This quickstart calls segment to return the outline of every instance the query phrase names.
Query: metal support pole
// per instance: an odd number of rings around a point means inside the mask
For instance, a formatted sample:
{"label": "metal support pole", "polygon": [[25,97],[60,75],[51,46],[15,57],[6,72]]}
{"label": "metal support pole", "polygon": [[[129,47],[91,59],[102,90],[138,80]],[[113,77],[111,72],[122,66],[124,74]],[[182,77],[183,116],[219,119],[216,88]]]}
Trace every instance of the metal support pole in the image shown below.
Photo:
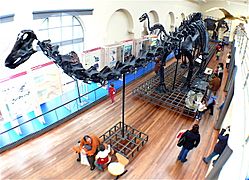
{"label": "metal support pole", "polygon": [[125,111],[125,74],[123,74],[123,83],[122,98],[122,138],[124,138],[124,131],[125,127],[124,129],[125,117],[124,119]]}
{"label": "metal support pole", "polygon": [[172,85],[172,90],[174,90],[175,86],[176,77],[177,75],[177,71],[178,67],[179,59],[177,59],[175,72],[174,76],[173,87]]}
{"label": "metal support pole", "polygon": [[81,99],[80,94],[79,87],[77,79],[75,79],[76,84],[77,88],[78,96],[80,104],[81,103]]}

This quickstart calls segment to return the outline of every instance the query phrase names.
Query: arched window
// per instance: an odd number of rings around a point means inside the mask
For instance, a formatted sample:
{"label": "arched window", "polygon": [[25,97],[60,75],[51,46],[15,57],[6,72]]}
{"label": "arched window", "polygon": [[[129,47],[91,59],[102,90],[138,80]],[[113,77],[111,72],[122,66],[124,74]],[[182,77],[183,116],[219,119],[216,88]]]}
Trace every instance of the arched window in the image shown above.
{"label": "arched window", "polygon": [[84,48],[84,33],[83,28],[79,20],[74,16],[66,15],[62,13],[60,16],[54,16],[56,17],[51,16],[43,20],[41,26],[38,31],[38,36],[39,40],[43,40],[50,39],[53,45],[54,44],[59,45],[59,50],[61,54],[65,54],[68,53],[73,50],[74,51],[78,54],[83,52]]}
{"label": "arched window", "polygon": [[[59,51],[61,55],[67,54],[72,51],[75,51],[78,55],[80,59],[81,63],[82,62],[82,58],[81,53],[83,52],[84,48],[84,30],[82,25],[80,21],[76,16],[66,13],[60,12],[62,13],[58,13],[54,14],[38,19],[37,20],[39,25],[37,35],[39,41],[50,39],[51,40],[51,44],[55,45],[59,45]],[[61,70],[61,75],[60,82],[61,80],[62,93],[67,92],[75,88],[75,84],[73,79],[67,75]],[[44,56],[42,56],[39,62],[41,62],[40,63],[45,61],[45,59],[49,60],[48,58],[44,58]]]}
{"label": "arched window", "polygon": [[174,31],[175,24],[175,20],[174,13],[173,12],[169,12],[170,20],[170,31]]}
{"label": "arched window", "polygon": [[185,14],[183,13],[181,13],[181,16],[182,20],[185,20]]}
{"label": "arched window", "polygon": [[108,22],[106,32],[107,30],[107,41],[104,43],[108,44],[112,44],[121,41],[134,38],[133,28],[134,26],[133,19],[129,11],[125,9],[118,9],[113,13]]}

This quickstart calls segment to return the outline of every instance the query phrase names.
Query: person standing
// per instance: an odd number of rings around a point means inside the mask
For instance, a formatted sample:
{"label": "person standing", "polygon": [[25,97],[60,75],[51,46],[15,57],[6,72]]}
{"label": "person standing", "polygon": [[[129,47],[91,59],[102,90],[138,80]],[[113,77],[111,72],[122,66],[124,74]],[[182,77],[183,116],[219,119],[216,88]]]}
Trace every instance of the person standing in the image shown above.
{"label": "person standing", "polygon": [[217,73],[214,73],[214,76],[210,82],[209,80],[209,87],[214,95],[216,95],[217,90],[219,89],[221,85],[221,81],[220,78],[219,78]]}
{"label": "person standing", "polygon": [[114,103],[114,101],[116,90],[114,87],[114,84],[110,84],[110,86],[108,92],[111,99],[111,102]]}
{"label": "person standing", "polygon": [[229,53],[226,60],[226,68],[229,69],[230,62],[231,58],[231,52],[229,52]]}
{"label": "person standing", "polygon": [[218,62],[221,54],[221,50],[218,50],[216,54],[216,59]]}
{"label": "person standing", "polygon": [[219,43],[218,43],[215,48],[216,48],[216,53],[221,50],[221,47]]}
{"label": "person standing", "polygon": [[217,69],[218,69],[217,74],[218,72],[218,78],[219,76],[221,83],[222,81],[223,75],[224,67],[223,63],[219,63]]}
{"label": "person standing", "polygon": [[[95,157],[98,152],[98,147],[100,144],[100,139],[95,135],[90,135],[92,136],[86,135],[80,140],[80,150],[83,150],[87,157],[87,159],[90,165],[90,170],[94,170],[95,168],[95,163],[94,165],[95,159]],[[81,160],[80,152],[79,153],[79,158],[76,160],[79,161]]]}
{"label": "person standing", "polygon": [[183,143],[182,148],[178,156],[178,160],[179,160],[183,163],[187,161],[186,157],[187,157],[188,152],[194,148],[195,146],[195,149],[198,145],[200,141],[199,126],[198,124],[194,124],[191,130],[187,130],[186,132],[182,134],[181,138],[185,138],[185,139]]}
{"label": "person standing", "polygon": [[[222,153],[227,145],[228,138],[229,138],[230,127],[229,125],[226,129],[222,129],[218,137],[218,142],[216,144],[212,153],[207,156],[209,157],[203,157],[203,161],[207,164],[211,161],[214,156],[218,155],[218,158],[217,159],[213,161],[213,163],[214,165],[219,158]],[[227,132],[226,134],[224,133]]]}
{"label": "person standing", "polygon": [[197,102],[198,105],[196,114],[195,119],[198,121],[200,121],[202,117],[202,116],[207,108],[206,104],[206,100],[204,98],[201,102]]}
{"label": "person standing", "polygon": [[158,57],[155,62],[157,62],[155,64],[154,71],[157,77],[158,75],[159,77],[160,64],[160,60]]}
{"label": "person standing", "polygon": [[210,115],[213,115],[214,109],[214,105],[215,107],[217,97],[215,96],[211,96],[208,101],[207,105],[207,109],[204,111],[209,110],[210,110]]}

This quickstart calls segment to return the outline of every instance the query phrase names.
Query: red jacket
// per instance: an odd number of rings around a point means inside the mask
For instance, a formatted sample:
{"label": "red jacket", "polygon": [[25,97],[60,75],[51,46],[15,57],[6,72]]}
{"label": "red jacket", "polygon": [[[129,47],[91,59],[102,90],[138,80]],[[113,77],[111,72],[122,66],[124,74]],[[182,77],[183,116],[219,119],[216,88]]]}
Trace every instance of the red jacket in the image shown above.
{"label": "red jacket", "polygon": [[110,87],[109,90],[109,95],[112,96],[114,95],[116,91],[114,87]]}
{"label": "red jacket", "polygon": [[97,164],[103,164],[107,163],[109,159],[108,160],[108,156],[104,158],[98,158],[97,160]]}

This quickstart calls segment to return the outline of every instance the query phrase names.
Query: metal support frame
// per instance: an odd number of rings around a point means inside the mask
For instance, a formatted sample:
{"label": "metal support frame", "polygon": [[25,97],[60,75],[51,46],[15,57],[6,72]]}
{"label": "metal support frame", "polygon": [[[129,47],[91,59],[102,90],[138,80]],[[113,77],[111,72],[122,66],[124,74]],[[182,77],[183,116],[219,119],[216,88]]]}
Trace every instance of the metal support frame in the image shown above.
{"label": "metal support frame", "polygon": [[105,143],[110,144],[113,150],[121,154],[130,160],[134,158],[146,143],[147,143],[148,139],[148,135],[130,126],[125,124],[125,74],[123,74],[123,79],[122,100],[122,120],[112,127],[106,132],[102,135],[100,137],[101,141]]}
{"label": "metal support frame", "polygon": [[82,103],[80,95],[79,87],[77,79],[74,79],[76,83],[77,90],[79,101],[80,105]]}
{"label": "metal support frame", "polygon": [[124,118],[125,112],[125,74],[123,74],[123,81],[122,96],[122,138],[126,137],[124,135],[124,131],[125,117]]}
{"label": "metal support frame", "polygon": [[[101,136],[100,137],[101,140],[106,143],[111,145],[111,146],[114,151],[119,153],[126,157],[126,158],[130,160],[134,158],[142,148],[148,141],[148,135],[128,125],[121,123],[123,122],[119,122],[111,128]],[[123,131],[125,136],[125,138],[123,138]]]}
{"label": "metal support frame", "polygon": [[[156,105],[166,108],[170,110],[184,115],[188,117],[194,118],[196,113],[196,109],[190,109],[185,106],[185,99],[186,101],[188,91],[191,90],[195,91],[197,93],[201,92],[205,98],[207,90],[208,82],[206,82],[206,78],[203,74],[201,78],[198,78],[198,67],[194,67],[193,76],[192,76],[190,89],[183,88],[186,81],[186,76],[188,72],[188,68],[181,68],[177,61],[166,68],[165,69],[164,74],[165,78],[165,82],[167,89],[173,89],[164,93],[159,93],[155,90],[159,83],[159,77],[155,76],[149,79],[145,82],[141,84],[132,91],[132,94],[138,96],[138,97]],[[212,57],[215,51],[214,44],[210,44],[211,47],[207,59],[206,66]],[[177,68],[177,73],[174,77],[174,75]]]}

